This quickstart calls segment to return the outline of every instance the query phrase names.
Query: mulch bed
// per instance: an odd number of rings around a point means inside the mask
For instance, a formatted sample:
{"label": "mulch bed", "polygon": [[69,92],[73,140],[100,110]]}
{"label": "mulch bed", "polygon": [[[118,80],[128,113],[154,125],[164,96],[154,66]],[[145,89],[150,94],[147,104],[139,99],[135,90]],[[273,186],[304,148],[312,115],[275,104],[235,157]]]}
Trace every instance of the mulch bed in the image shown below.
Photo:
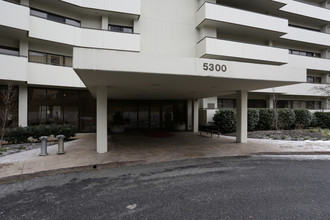
{"label": "mulch bed", "polygon": [[[260,131],[256,131],[248,132],[248,138],[265,139],[279,140],[298,141],[303,141],[307,140],[316,141],[325,141],[330,140],[330,136],[325,135],[320,132],[311,132],[310,130],[306,129],[301,129],[297,130],[282,130]],[[225,135],[232,136],[236,136],[236,133],[232,133],[228,134],[223,134]]]}

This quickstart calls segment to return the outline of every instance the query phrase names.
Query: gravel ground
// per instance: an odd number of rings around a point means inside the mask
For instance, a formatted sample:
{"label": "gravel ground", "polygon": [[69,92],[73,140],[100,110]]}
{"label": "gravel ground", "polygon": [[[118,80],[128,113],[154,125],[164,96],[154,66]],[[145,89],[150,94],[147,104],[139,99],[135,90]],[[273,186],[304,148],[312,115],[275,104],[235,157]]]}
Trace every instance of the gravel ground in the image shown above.
{"label": "gravel ground", "polygon": [[[248,138],[265,139],[277,140],[298,141],[303,141],[307,140],[314,141],[319,141],[321,140],[326,141],[330,140],[330,136],[317,131],[312,131],[308,129],[302,130],[304,129],[301,129],[297,130],[282,130],[260,131],[256,131],[248,132]],[[232,136],[236,136],[236,134],[235,133],[231,133],[229,134],[223,134],[225,135]]]}

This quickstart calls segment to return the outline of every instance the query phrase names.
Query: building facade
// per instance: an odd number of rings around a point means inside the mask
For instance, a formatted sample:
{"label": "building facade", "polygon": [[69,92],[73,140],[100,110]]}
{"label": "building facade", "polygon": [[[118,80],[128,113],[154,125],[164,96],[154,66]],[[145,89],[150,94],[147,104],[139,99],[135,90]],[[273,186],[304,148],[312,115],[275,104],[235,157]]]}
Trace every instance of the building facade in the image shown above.
{"label": "building facade", "polygon": [[66,123],[75,124],[83,132],[97,131],[97,152],[107,152],[107,132],[113,121],[113,116],[118,112],[123,115],[126,129],[166,129],[169,122],[183,122],[185,130],[198,131],[198,126],[208,122],[214,109],[231,105],[237,109],[237,142],[247,142],[247,107],[252,105],[261,106],[270,106],[275,93],[283,106],[305,105],[326,106],[327,99],[324,95],[311,90],[315,82],[325,86],[329,82],[330,60],[330,26],[329,1],[257,0],[208,0],[56,0],[14,0],[8,1],[0,0],[0,84],[5,85],[9,81],[14,82],[18,92],[17,124],[23,126],[44,123]]}

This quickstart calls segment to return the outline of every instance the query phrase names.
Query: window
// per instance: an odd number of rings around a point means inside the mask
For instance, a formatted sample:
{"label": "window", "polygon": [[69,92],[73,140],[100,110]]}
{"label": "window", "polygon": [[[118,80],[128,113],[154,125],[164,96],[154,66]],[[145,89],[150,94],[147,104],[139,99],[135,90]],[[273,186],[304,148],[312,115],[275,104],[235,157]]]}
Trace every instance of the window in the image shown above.
{"label": "window", "polygon": [[108,30],[111,31],[118,32],[129,33],[133,33],[133,29],[132,27],[128,27],[115,25],[109,25]]}
{"label": "window", "polygon": [[297,50],[289,49],[289,53],[294,55],[298,55],[312,57],[316,57],[320,58],[321,56],[321,54],[319,53],[310,52],[306,51],[301,51]]}
{"label": "window", "polygon": [[51,13],[46,12],[39,10],[30,8],[30,14],[34,16],[35,16],[49,20],[57,22],[74,26],[79,27],[81,26],[81,22],[80,21],[69,18],[63,17],[65,16],[58,15]]}
{"label": "window", "polygon": [[236,108],[236,100],[234,99],[218,99],[218,108],[228,108],[233,109],[231,108]]}
{"label": "window", "polygon": [[2,46],[0,46],[0,54],[4,54],[8,55],[19,56],[19,50],[18,48],[14,48]]}
{"label": "window", "polygon": [[207,103],[207,108],[210,109],[214,109],[215,107],[215,103]]}
{"label": "window", "polygon": [[321,77],[311,76],[307,76],[307,83],[310,83],[321,84],[322,78]]}
{"label": "window", "polygon": [[267,106],[267,101],[265,100],[249,99],[248,102],[248,108],[266,108]]}
{"label": "window", "polygon": [[72,57],[65,56],[52,54],[45,53],[41,52],[29,51],[29,62],[33,62],[40,63],[48,64],[62,66],[72,67]]}

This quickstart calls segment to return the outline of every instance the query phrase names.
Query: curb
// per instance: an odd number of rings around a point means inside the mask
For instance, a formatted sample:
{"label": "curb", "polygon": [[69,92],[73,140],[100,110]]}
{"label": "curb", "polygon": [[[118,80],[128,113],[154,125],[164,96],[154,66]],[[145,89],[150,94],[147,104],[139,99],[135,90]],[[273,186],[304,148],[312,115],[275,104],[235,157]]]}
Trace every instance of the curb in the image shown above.
{"label": "curb", "polygon": [[63,168],[52,170],[41,171],[33,173],[24,174],[11,176],[0,178],[0,185],[2,184],[6,184],[25,181],[26,180],[28,180],[39,177],[43,177],[55,175],[62,174],[77,172],[88,171],[99,170],[103,169],[119,167],[135,165],[141,164],[145,164],[147,162],[143,160],[138,161],[114,162],[103,164],[98,164],[82,166]]}
{"label": "curb", "polygon": [[252,156],[269,155],[330,155],[330,150],[329,152],[325,151],[318,151],[310,152],[299,151],[295,152],[261,152],[248,154],[248,156]]}
{"label": "curb", "polygon": [[[34,178],[50,176],[69,173],[78,172],[98,170],[110,168],[138,165],[146,164],[149,162],[141,159],[137,161],[116,162],[112,162],[103,164],[98,164],[81,166],[73,167],[63,168],[52,170],[41,171],[37,172],[11,176],[0,178],[0,184],[7,184],[29,180]],[[264,152],[252,153],[244,155],[216,157],[218,158],[249,157],[253,156],[282,155],[286,156],[289,155],[330,155],[330,150],[329,152],[323,151],[316,151],[312,152]],[[203,159],[201,158],[191,158],[194,159]],[[165,160],[161,162],[166,162]]]}

